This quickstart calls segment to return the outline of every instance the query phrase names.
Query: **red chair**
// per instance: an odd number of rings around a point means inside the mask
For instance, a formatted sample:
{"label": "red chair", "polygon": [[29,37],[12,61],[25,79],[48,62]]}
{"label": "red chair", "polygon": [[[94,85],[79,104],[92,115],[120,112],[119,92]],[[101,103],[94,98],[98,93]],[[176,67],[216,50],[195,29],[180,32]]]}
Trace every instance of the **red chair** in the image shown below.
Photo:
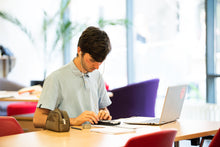
{"label": "red chair", "polygon": [[24,132],[20,125],[14,117],[6,116],[0,116],[0,137],[3,136],[5,136],[17,134],[24,133]]}
{"label": "red chair", "polygon": [[209,147],[220,147],[220,130],[219,128],[218,132],[217,132],[209,145]]}
{"label": "red chair", "polygon": [[105,87],[108,92],[109,90],[109,86],[105,81]]}
{"label": "red chair", "polygon": [[34,113],[36,109],[37,103],[38,102],[19,102],[15,103],[12,103],[8,105],[7,110],[7,114],[8,116],[19,115],[31,113]]}
{"label": "red chair", "polygon": [[146,146],[153,147],[172,147],[177,131],[178,130],[170,129],[168,130],[163,130],[155,132],[142,135],[134,137],[129,139],[126,144],[125,147],[148,147]]}

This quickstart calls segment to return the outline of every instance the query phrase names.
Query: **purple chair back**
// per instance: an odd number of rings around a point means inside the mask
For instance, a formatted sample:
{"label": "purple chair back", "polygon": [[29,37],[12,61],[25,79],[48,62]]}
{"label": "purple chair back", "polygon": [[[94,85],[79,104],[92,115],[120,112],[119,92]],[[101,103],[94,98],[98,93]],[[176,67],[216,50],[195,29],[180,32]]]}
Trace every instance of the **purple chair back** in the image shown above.
{"label": "purple chair back", "polygon": [[155,115],[155,105],[157,94],[158,87],[159,83],[159,79],[151,79],[153,80],[148,80],[143,82],[127,85],[127,86],[111,90],[112,93],[113,91],[113,97],[111,97],[112,104],[108,107],[108,108],[113,119],[121,118],[125,118],[133,116],[139,116],[154,117]]}

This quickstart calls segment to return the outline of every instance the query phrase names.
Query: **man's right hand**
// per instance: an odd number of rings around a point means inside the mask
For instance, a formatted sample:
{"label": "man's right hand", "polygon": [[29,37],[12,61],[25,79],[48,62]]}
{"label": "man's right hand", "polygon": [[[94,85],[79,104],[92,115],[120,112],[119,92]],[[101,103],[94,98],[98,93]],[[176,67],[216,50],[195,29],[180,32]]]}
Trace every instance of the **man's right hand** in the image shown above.
{"label": "man's right hand", "polygon": [[75,118],[70,118],[70,125],[81,125],[86,122],[88,121],[89,122],[92,124],[97,124],[99,119],[97,114],[95,112],[91,111],[85,111],[77,117]]}

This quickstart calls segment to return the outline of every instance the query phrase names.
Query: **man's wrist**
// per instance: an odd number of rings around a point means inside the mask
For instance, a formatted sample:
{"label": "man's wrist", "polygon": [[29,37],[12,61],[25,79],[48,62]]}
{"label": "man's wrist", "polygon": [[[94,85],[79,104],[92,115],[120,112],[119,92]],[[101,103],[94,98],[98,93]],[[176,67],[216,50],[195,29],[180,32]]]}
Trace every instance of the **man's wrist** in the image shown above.
{"label": "man's wrist", "polygon": [[72,126],[76,126],[77,125],[77,121],[76,118],[70,118],[70,125]]}

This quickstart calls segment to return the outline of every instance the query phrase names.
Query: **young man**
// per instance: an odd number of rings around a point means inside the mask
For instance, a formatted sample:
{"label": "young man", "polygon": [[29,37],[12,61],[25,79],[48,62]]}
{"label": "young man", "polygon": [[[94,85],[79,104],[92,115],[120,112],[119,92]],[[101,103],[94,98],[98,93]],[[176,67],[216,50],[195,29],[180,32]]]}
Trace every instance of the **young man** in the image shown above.
{"label": "young man", "polygon": [[67,111],[70,118],[70,125],[81,125],[86,122],[90,122],[92,124],[96,123],[100,120],[112,120],[110,114],[107,108],[111,103],[106,91],[104,81],[99,71],[97,70],[108,54],[111,50],[111,46],[109,38],[107,34],[103,31],[95,27],[88,27],[82,34],[79,39],[78,44],[77,53],[77,57],[73,59],[73,61],[54,72],[46,78],[40,98],[34,115],[33,121],[35,127],[45,127],[47,117],[50,111],[56,108]]}

